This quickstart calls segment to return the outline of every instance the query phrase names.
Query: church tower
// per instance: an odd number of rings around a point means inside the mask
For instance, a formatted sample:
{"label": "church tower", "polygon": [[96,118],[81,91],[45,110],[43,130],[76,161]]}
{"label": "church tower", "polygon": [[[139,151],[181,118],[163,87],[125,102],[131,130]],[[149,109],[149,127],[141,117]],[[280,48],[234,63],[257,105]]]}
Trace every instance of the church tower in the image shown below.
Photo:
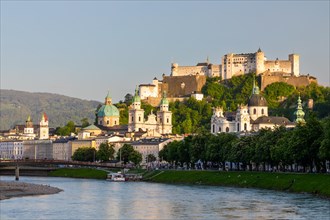
{"label": "church tower", "polygon": [[45,114],[47,113],[43,113],[41,118],[39,132],[39,139],[49,139],[49,133],[48,116]]}
{"label": "church tower", "polygon": [[172,113],[173,112],[169,111],[169,102],[166,97],[166,93],[164,90],[163,95],[163,96],[160,103],[160,109],[157,113],[157,119],[159,127],[159,131],[157,131],[161,134],[171,134],[172,132]]}
{"label": "church tower", "polygon": [[258,118],[262,116],[268,116],[268,104],[266,99],[260,94],[259,93],[259,89],[258,85],[256,85],[254,78],[253,80],[253,89],[252,94],[248,102],[248,110],[252,120],[256,120]]}
{"label": "church tower", "polygon": [[119,125],[120,113],[116,106],[115,107],[112,103],[112,99],[110,95],[110,93],[109,91],[106,97],[105,96],[105,101],[104,103],[98,111],[97,114],[97,119],[98,125],[100,125],[106,127],[112,127],[118,125]]}
{"label": "church tower", "polygon": [[236,132],[249,131],[251,130],[250,120],[250,116],[248,112],[248,107],[245,105],[240,105],[237,110],[236,117]]}
{"label": "church tower", "polygon": [[305,114],[303,110],[300,96],[299,94],[297,106],[297,110],[294,113],[295,117],[296,115],[296,119],[295,121],[297,124],[302,123],[300,124],[305,124],[304,116]]}
{"label": "church tower", "polygon": [[34,134],[34,130],[33,123],[30,116],[29,115],[26,121],[26,124],[24,130],[24,134]]}
{"label": "church tower", "polygon": [[132,103],[129,110],[128,127],[128,132],[130,132],[139,131],[140,127],[142,130],[144,126],[144,111],[145,110],[141,109],[141,99],[138,94],[138,88],[136,88],[134,98],[133,96]]}

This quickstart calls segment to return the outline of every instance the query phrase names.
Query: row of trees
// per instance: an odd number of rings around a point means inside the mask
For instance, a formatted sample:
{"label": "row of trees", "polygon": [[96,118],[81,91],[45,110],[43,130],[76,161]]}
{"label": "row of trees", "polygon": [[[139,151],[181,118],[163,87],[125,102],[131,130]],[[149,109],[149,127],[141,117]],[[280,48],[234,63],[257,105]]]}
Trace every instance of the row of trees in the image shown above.
{"label": "row of trees", "polygon": [[133,146],[128,144],[124,144],[118,151],[116,157],[115,156],[115,151],[114,146],[108,143],[103,143],[99,145],[99,150],[94,149],[96,148],[90,147],[82,147],[77,149],[74,153],[72,157],[73,160],[78,161],[92,162],[97,161],[105,162],[116,159],[116,160],[121,161],[125,164],[129,163],[130,162],[134,163],[136,165],[140,164],[142,161],[142,155],[138,151],[134,150]]}
{"label": "row of trees", "polygon": [[[274,130],[266,129],[261,131],[254,135],[244,136],[240,138],[233,134],[227,133],[221,133],[217,135],[206,133],[186,137],[183,141],[175,141],[170,143],[161,150],[159,154],[160,158],[174,165],[187,165],[187,167],[193,167],[198,160],[203,161],[205,165],[208,162],[214,166],[224,168],[225,162],[229,161],[235,163],[238,169],[253,169],[251,168],[266,170],[274,169],[281,170],[291,169],[297,171],[297,167],[300,166],[304,172],[308,170],[318,172],[324,172],[326,169],[326,160],[330,161],[330,116],[321,122],[314,117],[310,117],[305,125],[299,125],[295,128],[290,130],[280,127]],[[295,168],[291,165],[296,164]]]}

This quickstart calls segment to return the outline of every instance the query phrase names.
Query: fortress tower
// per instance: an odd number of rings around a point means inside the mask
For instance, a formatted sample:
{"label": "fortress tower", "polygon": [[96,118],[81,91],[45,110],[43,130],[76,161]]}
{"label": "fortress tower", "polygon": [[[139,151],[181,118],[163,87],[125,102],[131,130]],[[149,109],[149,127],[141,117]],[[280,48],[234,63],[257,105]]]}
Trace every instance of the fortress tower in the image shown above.
{"label": "fortress tower", "polygon": [[257,52],[255,53],[256,69],[256,74],[259,75],[259,74],[264,72],[265,71],[265,67],[264,63],[265,59],[265,55],[263,51],[262,52],[260,48],[259,48]]}

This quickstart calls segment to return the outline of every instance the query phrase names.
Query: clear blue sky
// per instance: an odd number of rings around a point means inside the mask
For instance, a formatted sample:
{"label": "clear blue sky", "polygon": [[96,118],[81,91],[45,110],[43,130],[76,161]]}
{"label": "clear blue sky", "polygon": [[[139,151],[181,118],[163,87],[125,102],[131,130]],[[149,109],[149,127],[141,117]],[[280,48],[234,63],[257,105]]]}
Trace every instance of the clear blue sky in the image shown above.
{"label": "clear blue sky", "polygon": [[268,59],[287,59],[289,54],[294,52],[300,55],[300,71],[304,74],[308,73],[317,77],[320,84],[329,86],[329,1],[179,1],[140,1],[5,1],[1,0],[1,88],[35,92],[45,92],[56,93],[84,99],[103,101],[109,89],[115,103],[122,100],[127,93],[133,93],[136,85],[143,83],[150,83],[154,77],[161,78],[162,73],[169,75],[171,62],[175,61],[181,65],[194,65],[198,62],[205,61],[208,55],[211,63],[219,64],[222,56],[227,53],[243,53],[254,52],[260,47],[265,53]]}

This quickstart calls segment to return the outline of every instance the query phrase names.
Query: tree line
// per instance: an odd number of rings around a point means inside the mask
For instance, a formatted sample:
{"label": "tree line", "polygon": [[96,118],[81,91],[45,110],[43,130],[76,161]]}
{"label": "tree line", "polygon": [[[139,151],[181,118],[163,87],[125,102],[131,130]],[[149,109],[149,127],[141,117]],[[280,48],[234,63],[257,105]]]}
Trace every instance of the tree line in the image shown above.
{"label": "tree line", "polygon": [[312,116],[307,119],[306,124],[299,124],[293,129],[287,129],[284,127],[279,127],[273,130],[267,129],[262,129],[257,133],[240,137],[234,134],[228,133],[221,133],[214,135],[205,132],[195,135],[191,135],[185,138],[181,141],[174,141],[165,146],[159,153],[159,158],[168,162],[174,166],[185,166],[188,168],[195,168],[197,160],[202,162],[205,169],[207,166],[221,169],[225,169],[229,161],[229,168],[234,167],[239,170],[267,170],[312,172],[326,172],[326,161],[330,161],[330,116],[321,121]]}
{"label": "tree line", "polygon": [[130,162],[134,164],[135,165],[139,165],[142,161],[142,154],[135,150],[132,145],[128,144],[125,144],[120,148],[115,157],[115,152],[114,145],[110,144],[108,142],[104,143],[101,143],[98,150],[92,147],[82,147],[77,149],[72,156],[72,160],[78,161],[93,162],[97,161],[104,162],[112,161],[116,160],[116,162],[120,161],[126,164]]}

